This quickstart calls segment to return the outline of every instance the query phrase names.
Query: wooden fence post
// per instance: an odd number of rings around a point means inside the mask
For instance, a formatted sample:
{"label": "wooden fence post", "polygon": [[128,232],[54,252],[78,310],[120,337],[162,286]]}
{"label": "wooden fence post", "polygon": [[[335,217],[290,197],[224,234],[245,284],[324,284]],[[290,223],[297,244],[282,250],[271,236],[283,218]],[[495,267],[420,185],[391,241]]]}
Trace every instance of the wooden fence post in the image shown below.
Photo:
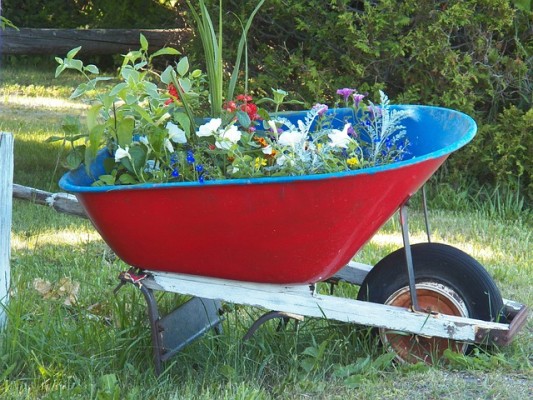
{"label": "wooden fence post", "polygon": [[10,241],[12,214],[12,198],[13,176],[13,134],[0,132],[0,329],[4,327],[6,323],[6,314],[5,309],[9,300],[10,274],[10,256],[11,252]]}

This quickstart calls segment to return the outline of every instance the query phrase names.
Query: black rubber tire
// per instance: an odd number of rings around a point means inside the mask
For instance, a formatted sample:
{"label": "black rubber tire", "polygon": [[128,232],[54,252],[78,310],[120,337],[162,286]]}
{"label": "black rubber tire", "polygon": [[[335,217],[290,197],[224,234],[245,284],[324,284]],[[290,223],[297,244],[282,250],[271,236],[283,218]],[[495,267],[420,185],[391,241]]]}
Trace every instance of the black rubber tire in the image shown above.
{"label": "black rubber tire", "polygon": [[[444,244],[432,243],[419,243],[411,246],[415,277],[415,282],[437,282],[447,286],[452,289],[459,295],[466,305],[469,318],[479,319],[487,321],[501,321],[501,315],[503,308],[503,301],[499,289],[483,266],[472,257],[458,249]],[[372,268],[359,289],[358,300],[384,304],[393,293],[409,284],[404,249],[402,248],[388,255]]]}

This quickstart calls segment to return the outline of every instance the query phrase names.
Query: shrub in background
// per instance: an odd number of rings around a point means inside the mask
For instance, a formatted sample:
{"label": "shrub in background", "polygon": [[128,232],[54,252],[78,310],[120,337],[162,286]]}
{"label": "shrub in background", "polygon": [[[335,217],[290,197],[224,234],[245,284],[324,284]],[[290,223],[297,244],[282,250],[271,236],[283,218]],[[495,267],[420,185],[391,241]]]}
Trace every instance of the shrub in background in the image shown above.
{"label": "shrub in background", "polygon": [[42,0],[2,0],[2,14],[6,16],[17,26],[27,28],[155,28],[172,27],[176,22],[176,15],[171,8],[177,1],[170,0]]}
{"label": "shrub in background", "polygon": [[[483,184],[514,186],[532,200],[530,153],[526,144],[531,138],[527,112],[532,104],[531,3],[526,1],[476,0],[466,1],[404,0],[357,1],[339,0],[326,2],[322,0],[268,0],[250,31],[248,44],[250,59],[249,65],[257,82],[254,87],[279,87],[292,92],[310,104],[316,101],[328,101],[327,96],[340,87],[356,87],[361,92],[369,91],[375,96],[379,89],[386,91],[396,103],[418,103],[450,107],[471,114],[480,125],[479,135],[467,149],[454,155],[454,163],[449,170],[449,180],[456,174],[465,174]],[[236,41],[242,28],[237,16],[249,14],[254,2],[223,0],[228,17],[225,26],[226,36]],[[218,7],[218,0],[210,0],[212,8]],[[199,55],[195,44],[190,49]]]}

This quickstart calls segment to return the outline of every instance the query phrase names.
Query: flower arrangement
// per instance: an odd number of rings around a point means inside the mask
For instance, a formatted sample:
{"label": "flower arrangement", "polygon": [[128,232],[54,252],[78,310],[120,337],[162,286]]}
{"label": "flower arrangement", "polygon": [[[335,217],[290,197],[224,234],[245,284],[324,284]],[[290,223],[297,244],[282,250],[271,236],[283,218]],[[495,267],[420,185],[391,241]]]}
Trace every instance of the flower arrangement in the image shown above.
{"label": "flower arrangement", "polygon": [[[365,101],[365,96],[350,88],[337,90],[339,99],[333,108],[316,103],[301,119],[279,111],[283,105],[298,103],[287,99],[288,93],[279,89],[273,90],[272,97],[254,101],[248,90],[246,72],[244,82],[244,93],[234,96],[242,55],[246,59],[246,33],[264,0],[259,2],[243,29],[234,71],[225,94],[223,90],[222,49],[222,19],[220,14],[218,37],[203,1],[199,1],[199,11],[189,2],[204,47],[207,73],[191,68],[186,56],[160,73],[151,64],[157,56],[178,56],[178,50],[166,47],[149,55],[147,39],[141,33],[139,50],[127,53],[119,72],[119,83],[98,91],[97,84],[113,78],[101,76],[96,65],[87,65],[75,58],[80,48],[73,49],[62,59],[58,57],[57,77],[66,69],[75,69],[87,79],[75,89],[71,97],[91,96],[91,104],[87,114],[87,131],[82,133],[80,121],[70,118],[64,124],[65,137],[54,137],[49,140],[62,140],[71,146],[67,161],[69,168],[77,168],[83,162],[87,167],[104,147],[111,156],[105,161],[106,173],[95,178],[95,185],[104,185],[216,180],[238,178],[286,176],[329,173],[380,165],[403,159],[409,153],[402,119],[415,116],[408,111],[391,108],[387,96],[381,91],[379,105]],[[272,105],[272,114],[262,107],[266,104]]]}

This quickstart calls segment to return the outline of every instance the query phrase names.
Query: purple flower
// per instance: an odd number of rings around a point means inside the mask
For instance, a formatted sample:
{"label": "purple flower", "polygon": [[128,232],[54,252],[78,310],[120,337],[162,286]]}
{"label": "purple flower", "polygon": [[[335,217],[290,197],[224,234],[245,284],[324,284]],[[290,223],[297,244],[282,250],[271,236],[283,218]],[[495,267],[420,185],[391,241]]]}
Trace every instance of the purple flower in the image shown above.
{"label": "purple flower", "polygon": [[370,116],[371,119],[373,119],[381,116],[383,112],[381,108],[378,106],[369,106],[368,109]]}
{"label": "purple flower", "polygon": [[363,99],[366,96],[362,94],[359,94],[355,92],[354,94],[353,92],[354,105],[357,109],[358,108],[360,103]]}
{"label": "purple flower", "polygon": [[350,95],[353,95],[351,94],[357,91],[354,89],[348,88],[344,88],[342,89],[338,89],[336,93],[339,95],[343,96],[345,102],[347,102]]}
{"label": "purple flower", "polygon": [[312,109],[317,111],[317,113],[319,116],[323,116],[328,110],[328,106],[324,104],[318,103],[312,107]]}

